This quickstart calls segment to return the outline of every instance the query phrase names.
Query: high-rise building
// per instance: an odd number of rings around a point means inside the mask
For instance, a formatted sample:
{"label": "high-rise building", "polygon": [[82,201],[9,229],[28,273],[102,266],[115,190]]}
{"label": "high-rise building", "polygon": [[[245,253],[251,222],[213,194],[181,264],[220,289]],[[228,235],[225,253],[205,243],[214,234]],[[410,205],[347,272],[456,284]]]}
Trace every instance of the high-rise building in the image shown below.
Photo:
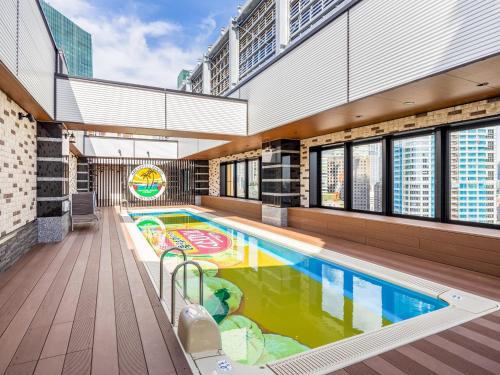
{"label": "high-rise building", "polygon": [[184,69],[180,71],[180,72],[177,79],[177,89],[182,90],[184,89],[185,91],[190,75],[190,71],[185,69]]}
{"label": "high-rise building", "polygon": [[420,136],[395,140],[393,146],[393,212],[397,214],[409,215],[425,217],[435,217],[435,209],[435,139],[433,135]]}
{"label": "high-rise building", "polygon": [[450,167],[451,187],[450,191],[451,219],[456,220],[492,224],[497,223],[497,216],[496,187],[495,174],[499,171],[495,171],[495,146],[496,140],[495,127],[470,129],[453,132],[450,136]]}
{"label": "high-rise building", "polygon": [[46,19],[58,49],[63,51],[65,56],[68,68],[68,74],[72,76],[91,78],[93,77],[92,50],[92,41],[91,34],[81,28],[46,2],[41,0],[40,3]]}

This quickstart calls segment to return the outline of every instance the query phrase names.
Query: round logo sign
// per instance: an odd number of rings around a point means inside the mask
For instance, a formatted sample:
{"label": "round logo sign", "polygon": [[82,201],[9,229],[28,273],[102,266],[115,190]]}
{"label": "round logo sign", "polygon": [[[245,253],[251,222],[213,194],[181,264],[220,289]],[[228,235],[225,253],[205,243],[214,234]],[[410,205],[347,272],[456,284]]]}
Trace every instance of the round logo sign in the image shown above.
{"label": "round logo sign", "polygon": [[161,169],[154,165],[145,164],[137,167],[130,174],[128,181],[128,187],[132,194],[137,198],[141,200],[153,200],[159,197],[165,191],[166,181],[165,175]]}

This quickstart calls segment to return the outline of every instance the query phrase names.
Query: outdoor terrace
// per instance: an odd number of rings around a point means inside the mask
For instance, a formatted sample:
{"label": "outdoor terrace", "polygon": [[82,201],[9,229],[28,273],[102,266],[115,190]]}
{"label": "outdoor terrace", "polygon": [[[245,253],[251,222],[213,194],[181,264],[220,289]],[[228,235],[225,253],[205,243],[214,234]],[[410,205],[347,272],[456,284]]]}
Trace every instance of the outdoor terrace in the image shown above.
{"label": "outdoor terrace", "polygon": [[[0,374],[115,374],[119,373],[142,374],[187,374],[191,372],[145,268],[137,259],[135,251],[116,208],[104,208],[100,226],[77,229],[58,244],[39,245],[26,254],[11,268],[0,276]],[[492,314],[369,359],[336,372],[342,374],[500,374],[500,311]],[[273,227],[219,210],[207,210],[214,214],[320,246],[333,249],[346,254],[500,301],[500,278],[486,275],[361,244],[300,230]]]}

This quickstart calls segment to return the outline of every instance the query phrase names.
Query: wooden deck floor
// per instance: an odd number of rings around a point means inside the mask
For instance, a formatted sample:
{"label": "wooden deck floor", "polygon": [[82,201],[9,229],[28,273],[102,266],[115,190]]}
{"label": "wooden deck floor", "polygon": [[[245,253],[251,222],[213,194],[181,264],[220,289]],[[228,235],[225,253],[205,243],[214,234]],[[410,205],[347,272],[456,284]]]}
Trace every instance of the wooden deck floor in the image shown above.
{"label": "wooden deck floor", "polygon": [[[38,246],[24,256],[8,271],[0,274],[0,374],[139,374],[187,374],[191,373],[143,265],[137,262],[129,241],[113,209],[105,209],[99,227],[78,230],[72,233],[61,243]],[[334,374],[500,374],[500,313],[495,313],[402,347],[336,372]],[[366,246],[304,232],[272,227],[232,216],[231,218],[351,255],[465,290],[500,300],[500,279]],[[232,215],[211,211],[222,216]]]}
{"label": "wooden deck floor", "polygon": [[157,374],[170,375],[191,373],[150,281],[142,264],[137,263],[119,223],[119,218],[112,209],[105,209],[99,227],[76,230],[61,243],[36,247],[5,273],[0,274],[0,374],[107,374]]}

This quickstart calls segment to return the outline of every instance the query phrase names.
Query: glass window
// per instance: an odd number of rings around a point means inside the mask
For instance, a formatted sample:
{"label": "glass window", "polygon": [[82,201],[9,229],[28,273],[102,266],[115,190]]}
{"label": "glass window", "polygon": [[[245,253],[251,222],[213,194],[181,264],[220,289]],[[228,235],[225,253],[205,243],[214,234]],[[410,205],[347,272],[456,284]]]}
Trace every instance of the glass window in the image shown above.
{"label": "glass window", "polygon": [[382,199],[383,195],[382,186],[382,142],[365,144],[353,146],[352,151],[352,208],[356,210],[382,212]]}
{"label": "glass window", "polygon": [[326,150],[321,151],[321,206],[331,207],[344,208],[345,191],[344,180],[345,182],[344,173],[344,148],[342,147]]}
{"label": "glass window", "polygon": [[435,134],[417,136],[394,139],[393,143],[392,161],[393,163],[393,213],[398,214],[425,217],[435,217]]}
{"label": "glass window", "polygon": [[226,195],[229,196],[233,196],[235,195],[234,188],[234,165],[235,164],[231,163],[226,165]]}
{"label": "glass window", "polygon": [[500,126],[459,130],[450,132],[449,139],[449,157],[450,163],[449,167],[450,187],[449,195],[450,209],[450,219],[461,221],[489,224],[500,224]]}
{"label": "glass window", "polygon": [[260,180],[259,161],[258,159],[248,160],[248,199],[259,199],[259,193],[260,188],[259,184]]}
{"label": "glass window", "polygon": [[236,193],[237,197],[242,198],[246,198],[246,163],[245,161],[241,161],[236,164]]}

